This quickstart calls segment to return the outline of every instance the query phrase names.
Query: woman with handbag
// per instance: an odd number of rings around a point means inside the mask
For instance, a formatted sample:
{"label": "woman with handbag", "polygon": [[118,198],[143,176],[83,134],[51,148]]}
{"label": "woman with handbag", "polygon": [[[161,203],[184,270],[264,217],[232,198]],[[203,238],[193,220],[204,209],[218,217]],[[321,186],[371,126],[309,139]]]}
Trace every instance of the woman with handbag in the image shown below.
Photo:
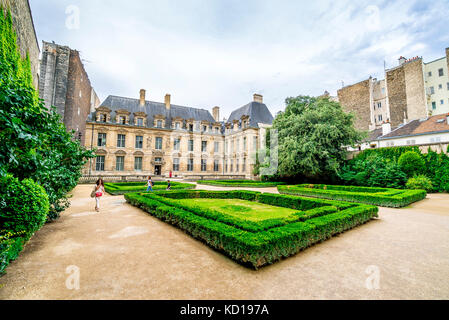
{"label": "woman with handbag", "polygon": [[102,179],[100,178],[96,183],[95,189],[93,190],[92,194],[95,198],[96,202],[96,206],[95,209],[98,213],[100,210],[100,199],[103,195],[105,191],[104,188],[104,183]]}

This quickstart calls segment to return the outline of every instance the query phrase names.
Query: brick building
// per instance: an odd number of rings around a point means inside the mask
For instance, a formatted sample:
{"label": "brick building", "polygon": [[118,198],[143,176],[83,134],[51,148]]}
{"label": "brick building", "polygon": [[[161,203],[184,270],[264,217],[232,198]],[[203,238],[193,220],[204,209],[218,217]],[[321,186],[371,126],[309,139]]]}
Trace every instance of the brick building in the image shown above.
{"label": "brick building", "polygon": [[35,87],[38,88],[39,78],[39,58],[40,50],[34,25],[31,11],[28,0],[0,0],[0,5],[5,9],[10,9],[15,30],[17,34],[18,44],[22,57],[26,57],[27,52],[30,58],[32,73]]}
{"label": "brick building", "polygon": [[146,101],[146,90],[141,90],[139,99],[110,96],[89,117],[87,123],[85,147],[96,150],[97,158],[92,160],[84,169],[85,174],[106,176],[117,175],[145,175],[158,176],[189,177],[196,176],[223,177],[227,176],[253,178],[254,161],[253,157],[261,144],[267,127],[271,126],[273,118],[261,95],[254,95],[254,101],[234,111],[227,121],[220,121],[220,107],[214,107],[212,114],[207,110],[171,104],[171,95],[166,95],[164,103]]}
{"label": "brick building", "polygon": [[41,64],[40,79],[39,88],[40,98],[43,99],[47,107],[55,106],[58,112],[61,116],[68,131],[74,130],[84,145],[85,137],[86,120],[89,114],[99,104],[99,100],[91,84],[81,59],[79,52],[68,47],[46,42],[44,40]]}
{"label": "brick building", "polygon": [[338,98],[345,111],[355,113],[356,117],[355,125],[358,129],[372,131],[380,128],[384,122],[389,122],[394,128],[414,120],[423,119],[432,115],[445,114],[449,112],[449,79],[448,75],[449,47],[444,57],[426,64],[420,56],[409,59],[400,56],[398,66],[385,70],[385,80],[379,80],[371,78],[343,88],[338,91]]}

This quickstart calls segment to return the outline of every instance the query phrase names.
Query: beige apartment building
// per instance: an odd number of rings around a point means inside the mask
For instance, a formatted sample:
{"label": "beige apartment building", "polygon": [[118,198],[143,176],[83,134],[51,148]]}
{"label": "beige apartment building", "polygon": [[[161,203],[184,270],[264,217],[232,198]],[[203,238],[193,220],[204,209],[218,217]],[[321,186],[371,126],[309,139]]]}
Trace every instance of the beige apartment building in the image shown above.
{"label": "beige apartment building", "polygon": [[211,114],[208,110],[175,105],[171,104],[171,95],[166,95],[164,103],[146,101],[146,91],[141,89],[139,99],[110,96],[88,117],[86,128],[86,147],[95,150],[97,157],[88,163],[83,174],[95,176],[144,175],[179,178],[199,177],[197,176],[214,178],[229,177],[254,178],[253,172],[256,152],[262,145],[264,132],[272,124],[273,118],[261,95],[255,94],[252,102],[234,111],[227,121],[220,121],[220,107],[214,107]]}
{"label": "beige apartment building", "polygon": [[427,102],[427,106],[431,115],[445,114],[449,113],[449,77],[448,73],[449,65],[449,47],[446,50],[446,56],[431,62],[424,64],[424,75],[426,88]]}

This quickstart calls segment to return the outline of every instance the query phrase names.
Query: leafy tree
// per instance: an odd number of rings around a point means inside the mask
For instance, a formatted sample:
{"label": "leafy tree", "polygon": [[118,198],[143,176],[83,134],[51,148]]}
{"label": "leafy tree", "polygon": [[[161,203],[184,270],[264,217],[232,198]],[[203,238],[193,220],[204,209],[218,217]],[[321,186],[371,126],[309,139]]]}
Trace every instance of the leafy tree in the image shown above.
{"label": "leafy tree", "polygon": [[416,152],[412,151],[410,151],[401,155],[398,160],[398,164],[407,175],[410,178],[417,174],[424,172],[425,168],[425,162],[421,155]]}
{"label": "leafy tree", "polygon": [[278,114],[273,124],[273,129],[278,129],[279,147],[279,175],[286,176],[321,177],[335,174],[347,157],[346,146],[352,146],[361,142],[365,134],[354,129],[352,114],[345,113],[339,103],[331,101],[327,98],[317,98],[305,96],[297,96],[299,97],[286,99],[287,106],[285,111]]}
{"label": "leafy tree", "polygon": [[48,195],[51,206],[49,217],[54,218],[68,206],[66,193],[75,187],[81,174],[81,169],[88,158],[93,156],[91,152],[83,148],[74,137],[73,133],[68,133],[55,108],[48,110],[38,98],[38,95],[32,84],[32,77],[29,58],[22,59],[17,46],[15,34],[10,13],[5,16],[0,8],[0,146],[0,176],[5,176],[9,173],[21,180],[26,179],[31,179],[43,186]]}

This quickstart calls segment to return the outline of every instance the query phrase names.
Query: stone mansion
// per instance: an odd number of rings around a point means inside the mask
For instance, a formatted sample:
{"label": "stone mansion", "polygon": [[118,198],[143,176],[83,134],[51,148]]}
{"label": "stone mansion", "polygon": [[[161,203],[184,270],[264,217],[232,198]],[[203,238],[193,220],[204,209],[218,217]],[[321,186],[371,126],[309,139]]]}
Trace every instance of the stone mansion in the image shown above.
{"label": "stone mansion", "polygon": [[256,152],[264,143],[266,130],[272,125],[273,117],[263,100],[262,95],[255,94],[252,102],[232,112],[227,121],[220,121],[220,107],[214,107],[211,113],[207,110],[171,104],[171,96],[167,94],[164,103],[146,101],[146,91],[141,89],[139,99],[110,96],[87,118],[85,137],[85,147],[96,151],[96,157],[87,163],[83,174],[107,177],[111,176],[144,175],[179,178],[255,178],[253,173]]}

